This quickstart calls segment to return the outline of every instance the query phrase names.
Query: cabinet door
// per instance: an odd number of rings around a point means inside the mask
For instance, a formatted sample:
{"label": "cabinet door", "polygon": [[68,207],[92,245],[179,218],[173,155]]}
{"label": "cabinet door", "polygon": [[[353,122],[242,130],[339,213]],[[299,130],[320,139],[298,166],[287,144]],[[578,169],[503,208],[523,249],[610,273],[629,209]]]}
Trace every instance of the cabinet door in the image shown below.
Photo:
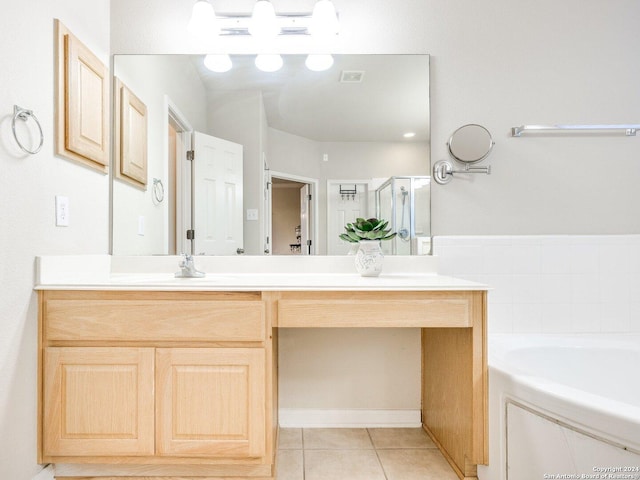
{"label": "cabinet door", "polygon": [[44,456],[100,456],[123,455],[149,455],[154,453],[154,391],[154,350],[150,348],[112,348],[50,347],[45,349],[43,407],[44,411],[43,436]]}
{"label": "cabinet door", "polygon": [[200,456],[228,458],[264,457],[266,448],[265,429],[265,350],[260,348],[166,348],[156,350],[157,416],[156,446],[158,455],[173,456]]}

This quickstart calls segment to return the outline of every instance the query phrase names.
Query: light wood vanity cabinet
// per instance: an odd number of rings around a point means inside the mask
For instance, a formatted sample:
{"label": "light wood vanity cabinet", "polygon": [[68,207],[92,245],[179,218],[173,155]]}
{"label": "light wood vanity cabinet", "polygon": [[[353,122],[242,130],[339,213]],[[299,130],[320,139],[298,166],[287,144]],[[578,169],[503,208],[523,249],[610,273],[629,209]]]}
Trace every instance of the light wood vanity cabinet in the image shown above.
{"label": "light wood vanity cabinet", "polygon": [[[271,382],[266,381],[271,349],[267,347],[266,309],[260,293],[136,292],[41,291],[41,384],[40,460],[60,464],[110,464],[155,465],[155,473],[166,475],[204,474],[214,476],[233,469],[270,475],[272,446],[266,437],[272,417],[267,416],[267,406],[271,399]],[[131,473],[121,468],[117,474]]]}
{"label": "light wood vanity cabinet", "polygon": [[277,425],[277,328],[420,328],[422,337],[422,424],[461,479],[476,479],[476,465],[487,463],[486,291],[399,291],[306,291],[300,290],[255,292],[155,291],[80,291],[40,290],[39,461],[55,463],[58,479],[166,479],[197,478],[208,480],[229,478],[263,480],[274,478],[274,447]]}

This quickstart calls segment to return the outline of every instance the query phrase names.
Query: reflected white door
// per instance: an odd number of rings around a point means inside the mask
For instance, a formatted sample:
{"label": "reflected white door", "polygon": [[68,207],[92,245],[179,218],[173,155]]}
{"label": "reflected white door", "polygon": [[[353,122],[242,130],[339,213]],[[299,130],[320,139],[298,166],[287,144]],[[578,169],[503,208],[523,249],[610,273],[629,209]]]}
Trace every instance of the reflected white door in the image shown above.
{"label": "reflected white door", "polygon": [[300,241],[301,245],[301,253],[304,255],[309,255],[314,253],[315,246],[311,244],[310,221],[311,187],[309,184],[305,184],[300,190],[300,211],[301,233],[301,237]]}
{"label": "reflected white door", "polygon": [[193,213],[194,247],[193,252],[198,255],[235,255],[238,248],[243,248],[243,149],[241,145],[198,132],[194,132],[193,145],[194,155],[193,166]]}
{"label": "reflected white door", "polygon": [[272,182],[271,173],[264,158],[263,159],[263,191],[264,203],[263,208],[264,212],[263,229],[263,251],[266,256],[272,254]]}
{"label": "reflected white door", "polygon": [[368,184],[364,183],[353,183],[347,184],[343,182],[342,185],[351,189],[356,189],[356,194],[340,194],[340,183],[328,183],[328,210],[327,214],[328,226],[327,253],[330,255],[343,255],[348,253],[351,248],[351,244],[340,239],[339,235],[345,232],[344,226],[348,223],[353,223],[359,217],[368,217]]}

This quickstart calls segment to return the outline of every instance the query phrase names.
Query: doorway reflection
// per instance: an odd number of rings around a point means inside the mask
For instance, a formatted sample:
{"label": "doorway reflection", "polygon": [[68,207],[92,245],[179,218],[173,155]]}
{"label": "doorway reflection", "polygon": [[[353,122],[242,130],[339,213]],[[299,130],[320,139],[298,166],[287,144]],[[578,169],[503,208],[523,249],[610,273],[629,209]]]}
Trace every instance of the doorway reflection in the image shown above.
{"label": "doorway reflection", "polygon": [[307,255],[314,254],[315,249],[311,239],[311,216],[312,212],[311,203],[311,184],[274,177],[272,177],[272,242],[274,255]]}

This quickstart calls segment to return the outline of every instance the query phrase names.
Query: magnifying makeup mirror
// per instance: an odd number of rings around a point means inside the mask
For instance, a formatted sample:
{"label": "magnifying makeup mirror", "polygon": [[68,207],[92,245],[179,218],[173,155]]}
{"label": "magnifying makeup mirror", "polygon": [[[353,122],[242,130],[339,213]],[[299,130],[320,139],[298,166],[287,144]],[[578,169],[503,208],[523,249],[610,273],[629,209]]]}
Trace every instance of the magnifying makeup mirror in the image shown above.
{"label": "magnifying makeup mirror", "polygon": [[490,154],[495,143],[492,138],[491,133],[484,127],[478,124],[466,124],[455,130],[448,140],[447,144],[450,156],[455,160],[463,164],[465,169],[459,170],[454,170],[454,166],[452,162],[447,160],[442,160],[435,163],[433,167],[433,178],[439,184],[448,184],[452,179],[454,174],[459,173],[480,173],[491,174],[491,166],[483,167],[471,166],[474,164],[482,161]]}
{"label": "magnifying makeup mirror", "polygon": [[447,143],[450,155],[457,161],[467,164],[473,164],[481,161],[487,157],[491,152],[495,142],[494,142],[490,133],[485,127],[477,124],[468,124],[460,127],[453,132]]}

